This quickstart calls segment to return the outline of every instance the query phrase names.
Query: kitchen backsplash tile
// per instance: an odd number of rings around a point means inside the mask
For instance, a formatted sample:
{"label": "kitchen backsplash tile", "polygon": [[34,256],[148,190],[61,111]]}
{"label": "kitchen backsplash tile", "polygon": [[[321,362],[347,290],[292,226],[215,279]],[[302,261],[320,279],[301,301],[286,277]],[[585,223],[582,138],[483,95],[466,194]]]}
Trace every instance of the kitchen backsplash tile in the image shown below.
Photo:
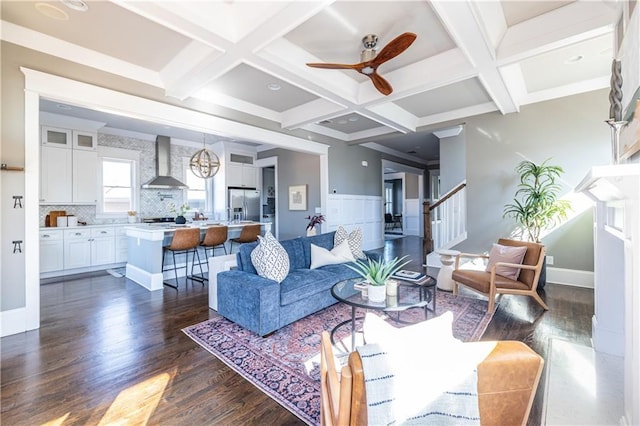
{"label": "kitchen backsplash tile", "polygon": [[[155,154],[155,147],[154,142],[136,138],[98,133],[98,145],[133,150],[140,152],[140,182],[144,183],[156,175]],[[138,214],[138,218],[157,217],[170,217],[174,215],[169,211],[169,204],[173,202],[178,205],[184,203],[185,191],[174,189],[167,190],[149,189],[140,189],[140,202]],[[46,215],[53,210],[65,210],[67,214],[77,216],[78,220],[87,222],[91,224],[101,224],[122,223],[126,222],[128,218],[110,219],[96,218],[96,207],[84,205],[46,205],[39,208],[40,225],[44,227]],[[183,157],[190,158],[194,151],[194,148],[176,145],[171,145],[171,165],[172,175],[179,180],[183,180]]]}

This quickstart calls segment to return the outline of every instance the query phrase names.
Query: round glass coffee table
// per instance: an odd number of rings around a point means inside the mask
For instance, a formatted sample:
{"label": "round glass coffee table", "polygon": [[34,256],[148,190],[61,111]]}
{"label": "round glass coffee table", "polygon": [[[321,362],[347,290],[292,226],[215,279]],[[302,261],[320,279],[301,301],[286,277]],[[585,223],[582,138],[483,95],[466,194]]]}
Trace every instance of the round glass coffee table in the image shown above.
{"label": "round glass coffee table", "polygon": [[[366,296],[366,292],[359,287],[364,285],[362,278],[353,278],[341,281],[331,287],[331,295],[339,301],[351,306],[351,318],[336,325],[331,332],[331,341],[335,345],[334,336],[336,331],[347,324],[351,324],[351,350],[355,350],[356,321],[364,317],[356,317],[357,308],[382,311],[389,313],[397,313],[395,321],[403,323],[398,316],[400,312],[413,308],[423,308],[426,320],[430,310],[435,316],[436,308],[436,289],[437,279],[428,276],[419,283],[396,279],[398,286],[397,296],[387,296],[385,302],[372,302]],[[417,290],[419,296],[417,301],[406,293],[411,289]]]}

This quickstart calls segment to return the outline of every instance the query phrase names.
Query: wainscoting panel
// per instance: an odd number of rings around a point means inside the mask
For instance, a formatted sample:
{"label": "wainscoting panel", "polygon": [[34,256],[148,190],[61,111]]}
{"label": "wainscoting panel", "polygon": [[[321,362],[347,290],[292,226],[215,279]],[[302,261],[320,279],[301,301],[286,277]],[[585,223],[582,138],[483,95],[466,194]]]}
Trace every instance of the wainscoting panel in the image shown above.
{"label": "wainscoting panel", "polygon": [[349,232],[357,228],[361,228],[363,233],[363,249],[370,249],[382,247],[384,243],[383,234],[383,218],[382,214],[383,204],[381,196],[350,195],[346,194],[329,194],[327,198],[326,229],[327,232],[334,231],[341,225]]}
{"label": "wainscoting panel", "polygon": [[405,201],[404,224],[403,235],[413,235],[420,236],[420,222],[422,219],[420,212],[420,206],[419,199],[406,199]]}

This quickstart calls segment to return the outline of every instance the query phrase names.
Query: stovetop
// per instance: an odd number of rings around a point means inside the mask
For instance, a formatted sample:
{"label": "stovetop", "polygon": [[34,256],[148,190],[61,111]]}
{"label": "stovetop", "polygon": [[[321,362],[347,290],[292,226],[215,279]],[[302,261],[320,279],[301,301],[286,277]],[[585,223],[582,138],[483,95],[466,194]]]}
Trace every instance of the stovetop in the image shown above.
{"label": "stovetop", "polygon": [[175,218],[171,217],[161,217],[157,218],[144,218],[142,219],[142,223],[160,223],[175,222]]}

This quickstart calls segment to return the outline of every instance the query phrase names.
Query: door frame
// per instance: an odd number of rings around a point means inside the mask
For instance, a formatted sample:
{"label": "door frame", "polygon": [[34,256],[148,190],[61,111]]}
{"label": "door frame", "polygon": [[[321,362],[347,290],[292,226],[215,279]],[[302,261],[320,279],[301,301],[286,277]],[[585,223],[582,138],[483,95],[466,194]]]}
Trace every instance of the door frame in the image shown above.
{"label": "door frame", "polygon": [[[259,188],[262,192],[263,188],[263,174],[262,172],[264,168],[269,167],[274,167],[275,192],[275,197],[276,213],[274,216],[274,222],[272,228],[272,233],[276,239],[279,239],[278,212],[280,210],[280,206],[278,204],[279,197],[278,178],[278,157],[274,156],[255,160],[255,166],[260,169],[260,173],[258,175],[258,180]],[[261,215],[262,213],[262,204],[261,207]]]}

